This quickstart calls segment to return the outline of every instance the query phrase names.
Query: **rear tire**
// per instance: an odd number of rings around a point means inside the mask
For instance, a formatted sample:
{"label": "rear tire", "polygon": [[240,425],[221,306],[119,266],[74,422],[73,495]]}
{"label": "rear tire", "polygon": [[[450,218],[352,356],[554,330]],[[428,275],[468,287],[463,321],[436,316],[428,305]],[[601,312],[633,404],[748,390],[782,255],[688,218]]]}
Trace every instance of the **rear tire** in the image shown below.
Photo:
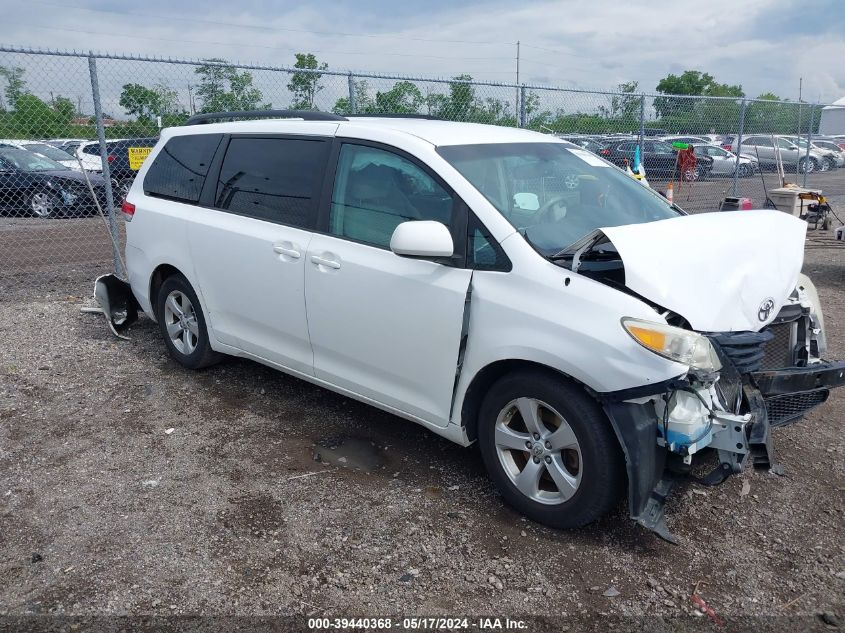
{"label": "rear tire", "polygon": [[191,369],[200,369],[219,362],[221,355],[212,350],[205,320],[197,295],[185,277],[178,273],[165,279],[159,290],[156,302],[156,315],[162,336],[172,358],[185,367]]}
{"label": "rear tire", "polygon": [[624,493],[625,471],[624,456],[609,422],[599,405],[580,388],[561,377],[539,371],[528,371],[505,376],[492,385],[480,409],[478,424],[479,448],[489,476],[507,503],[533,520],[553,528],[576,528],[591,523],[613,509]]}

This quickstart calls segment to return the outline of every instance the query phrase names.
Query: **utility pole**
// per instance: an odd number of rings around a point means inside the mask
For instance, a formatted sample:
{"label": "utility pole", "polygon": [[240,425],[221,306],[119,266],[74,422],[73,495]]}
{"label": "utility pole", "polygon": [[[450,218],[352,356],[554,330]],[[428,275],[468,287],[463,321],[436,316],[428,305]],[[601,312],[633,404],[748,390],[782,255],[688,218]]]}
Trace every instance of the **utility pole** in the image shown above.
{"label": "utility pole", "polygon": [[520,61],[520,41],[517,41],[516,46],[516,80],[517,88],[516,86],[515,109],[515,115],[518,119],[520,110],[520,92],[519,83]]}

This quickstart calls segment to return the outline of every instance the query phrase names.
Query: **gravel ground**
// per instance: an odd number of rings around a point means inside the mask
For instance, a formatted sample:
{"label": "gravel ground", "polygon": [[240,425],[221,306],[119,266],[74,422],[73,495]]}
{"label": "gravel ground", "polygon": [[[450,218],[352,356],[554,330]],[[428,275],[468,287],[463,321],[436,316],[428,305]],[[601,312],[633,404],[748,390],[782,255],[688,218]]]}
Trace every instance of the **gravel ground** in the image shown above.
{"label": "gravel ground", "polygon": [[[531,523],[504,506],[486,479],[477,450],[458,447],[410,423],[251,362],[233,359],[201,373],[182,370],[169,359],[155,325],[143,319],[131,329],[129,343],[113,339],[99,316],[79,312],[87,297],[67,296],[65,288],[93,278],[93,269],[58,273],[50,284],[6,293],[0,303],[0,603],[0,630],[19,630],[63,621],[60,616],[150,616],[161,615],[254,616],[285,614],[336,616],[484,615],[532,618],[534,630],[560,630],[598,615],[613,616],[616,628],[642,628],[643,617],[656,632],[669,617],[668,630],[709,628],[708,617],[694,615],[693,588],[733,630],[831,629],[845,620],[845,459],[842,425],[845,390],[838,391],[801,424],[776,431],[775,438],[785,475],[751,470],[717,488],[682,485],[668,503],[668,524],[683,543],[672,547],[630,522],[624,509],[585,529],[563,533]],[[824,233],[810,232],[805,269],[817,282],[825,309],[831,358],[845,358],[845,247]]]}

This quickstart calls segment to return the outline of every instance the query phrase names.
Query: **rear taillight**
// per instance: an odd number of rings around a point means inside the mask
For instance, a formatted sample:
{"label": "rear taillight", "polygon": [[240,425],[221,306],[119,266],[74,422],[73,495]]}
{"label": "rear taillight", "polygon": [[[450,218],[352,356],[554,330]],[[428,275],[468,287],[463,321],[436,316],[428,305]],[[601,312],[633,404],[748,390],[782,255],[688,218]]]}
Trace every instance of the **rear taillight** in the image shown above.
{"label": "rear taillight", "polygon": [[116,158],[114,155],[108,155],[107,160],[110,164],[114,162]]}
{"label": "rear taillight", "polygon": [[136,209],[135,205],[124,200],[121,206],[121,210],[124,216],[124,219],[128,222],[132,220]]}
{"label": "rear taillight", "polygon": [[599,151],[599,154],[603,156],[608,156],[612,153],[611,152],[610,150],[605,148]]}
{"label": "rear taillight", "polygon": [[728,151],[732,151],[732,145],[730,144],[724,144],[723,143],[722,148]]}

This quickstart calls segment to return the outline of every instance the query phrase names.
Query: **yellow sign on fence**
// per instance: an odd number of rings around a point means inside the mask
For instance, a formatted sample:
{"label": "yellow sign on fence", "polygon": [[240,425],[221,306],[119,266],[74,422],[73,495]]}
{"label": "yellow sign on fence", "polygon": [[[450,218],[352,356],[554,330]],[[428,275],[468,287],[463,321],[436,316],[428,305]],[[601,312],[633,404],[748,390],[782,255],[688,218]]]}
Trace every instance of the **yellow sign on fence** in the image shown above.
{"label": "yellow sign on fence", "polygon": [[128,154],[130,169],[135,171],[139,170],[145,160],[150,153],[152,149],[151,147],[128,147]]}

